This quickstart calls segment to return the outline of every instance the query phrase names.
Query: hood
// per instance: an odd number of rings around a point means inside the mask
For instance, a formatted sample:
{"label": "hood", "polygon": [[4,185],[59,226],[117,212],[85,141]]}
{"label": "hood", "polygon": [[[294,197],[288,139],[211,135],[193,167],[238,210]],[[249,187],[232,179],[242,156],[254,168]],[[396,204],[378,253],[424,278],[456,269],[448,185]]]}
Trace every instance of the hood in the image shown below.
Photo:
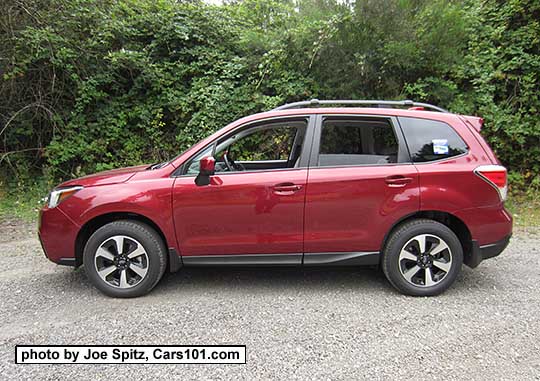
{"label": "hood", "polygon": [[63,187],[79,185],[84,187],[121,183],[130,179],[135,173],[147,170],[150,165],[142,165],[117,169],[115,169],[101,172],[71,180],[62,183],[57,187]]}

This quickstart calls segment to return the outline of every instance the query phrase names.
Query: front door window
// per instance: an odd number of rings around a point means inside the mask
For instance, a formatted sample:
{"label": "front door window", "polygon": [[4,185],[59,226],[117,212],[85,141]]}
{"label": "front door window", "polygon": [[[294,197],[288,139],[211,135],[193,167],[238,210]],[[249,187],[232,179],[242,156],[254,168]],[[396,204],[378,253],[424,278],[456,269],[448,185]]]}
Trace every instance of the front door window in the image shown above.
{"label": "front door window", "polygon": [[216,173],[247,171],[255,171],[293,168],[298,166],[307,124],[306,120],[292,120],[261,124],[240,131],[217,142],[214,153],[214,146],[208,147],[197,155],[193,159],[187,166],[186,174],[195,175],[199,172],[199,160],[213,154],[216,161]]}

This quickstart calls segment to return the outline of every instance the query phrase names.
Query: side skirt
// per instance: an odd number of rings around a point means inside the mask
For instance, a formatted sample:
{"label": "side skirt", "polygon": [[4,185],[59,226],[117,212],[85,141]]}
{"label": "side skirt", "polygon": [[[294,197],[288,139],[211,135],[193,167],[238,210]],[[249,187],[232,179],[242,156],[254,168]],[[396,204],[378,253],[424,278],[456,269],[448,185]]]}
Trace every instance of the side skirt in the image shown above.
{"label": "side skirt", "polygon": [[338,252],[336,253],[308,253],[304,254],[300,253],[280,254],[252,254],[228,255],[181,256],[183,266],[298,266],[302,265],[307,266],[362,266],[377,265],[379,262],[379,252]]}
{"label": "side skirt", "polygon": [[377,265],[379,262],[379,252],[331,252],[329,253],[304,253],[303,265],[307,266],[364,266]]}
{"label": "side skirt", "polygon": [[215,255],[193,256],[183,256],[182,259],[184,266],[298,266],[302,264],[302,253],[292,253],[290,254],[252,254],[230,255]]}

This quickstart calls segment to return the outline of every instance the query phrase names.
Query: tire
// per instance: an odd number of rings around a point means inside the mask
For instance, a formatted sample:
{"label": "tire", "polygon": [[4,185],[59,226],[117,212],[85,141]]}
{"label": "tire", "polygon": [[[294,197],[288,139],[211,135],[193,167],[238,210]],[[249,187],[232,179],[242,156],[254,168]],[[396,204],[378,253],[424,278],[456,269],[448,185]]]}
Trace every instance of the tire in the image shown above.
{"label": "tire", "polygon": [[414,296],[431,296],[440,294],[451,286],[461,270],[463,259],[463,249],[460,241],[453,231],[439,222],[427,219],[416,219],[404,223],[396,228],[390,236],[384,249],[382,260],[382,269],[389,282],[401,293]]}
{"label": "tire", "polygon": [[[130,220],[119,220],[104,225],[93,233],[86,243],[83,254],[83,262],[86,274],[94,286],[108,296],[122,298],[130,298],[145,295],[154,288],[165,272],[167,260],[166,249],[163,241],[157,232],[146,224]],[[117,247],[122,247],[119,253]]]}

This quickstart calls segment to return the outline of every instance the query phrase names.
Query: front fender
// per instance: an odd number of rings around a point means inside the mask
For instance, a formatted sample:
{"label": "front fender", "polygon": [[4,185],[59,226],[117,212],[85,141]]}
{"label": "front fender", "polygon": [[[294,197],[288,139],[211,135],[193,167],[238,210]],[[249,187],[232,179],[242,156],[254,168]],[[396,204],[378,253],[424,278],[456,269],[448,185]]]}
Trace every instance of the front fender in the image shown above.
{"label": "front fender", "polygon": [[144,180],[125,183],[84,188],[62,203],[59,208],[80,227],[92,220],[101,216],[114,213],[133,213],[144,217],[152,221],[161,231],[165,237],[168,247],[177,248],[176,237],[172,219],[171,200],[172,185],[174,180],[170,178],[160,178],[158,179]]}

